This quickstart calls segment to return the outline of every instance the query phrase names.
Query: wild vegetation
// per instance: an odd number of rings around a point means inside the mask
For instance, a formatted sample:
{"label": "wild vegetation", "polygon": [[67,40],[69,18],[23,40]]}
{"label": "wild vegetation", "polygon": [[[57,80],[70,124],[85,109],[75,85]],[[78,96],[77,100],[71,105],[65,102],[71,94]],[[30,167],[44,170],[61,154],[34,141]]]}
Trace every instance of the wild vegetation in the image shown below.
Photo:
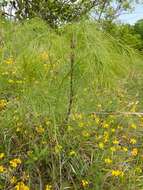
{"label": "wild vegetation", "polygon": [[16,0],[12,1],[6,0],[0,0],[0,7],[0,190],[114,190],[143,190],[143,145],[142,141],[143,123],[143,115],[142,111],[143,103],[142,97],[143,75],[142,53],[143,47],[143,19],[132,25],[114,22],[119,15],[132,9],[134,1],[126,0],[48,0]]}
{"label": "wild vegetation", "polygon": [[21,21],[31,18],[39,17],[49,24],[52,28],[56,28],[60,25],[67,23],[75,22],[80,21],[82,17],[87,17],[87,18],[91,17],[91,12],[93,12],[93,14],[99,21],[102,19],[113,21],[116,18],[122,13],[126,12],[132,9],[135,2],[139,3],[139,1],[135,0],[132,1],[128,0],[113,0],[115,1],[109,0],[51,0],[47,1],[43,0],[23,0],[25,1],[19,0],[1,0],[0,3],[0,15],[2,14],[3,16],[10,17],[17,19]]}
{"label": "wild vegetation", "polygon": [[142,86],[143,80],[142,57],[139,53],[116,40],[108,34],[98,29],[99,27],[90,21],[86,21],[74,24],[69,24],[58,29],[54,30],[49,27],[42,21],[38,19],[34,19],[21,23],[17,23],[1,20],[0,25],[0,139],[0,189],[5,190],[59,190],[69,189],[82,190],[80,189],[105,190],[141,190],[143,187],[142,177],[143,173],[142,167],[143,161],[143,146],[142,142],[143,120],[142,114],[136,113],[141,111],[143,106],[142,97]]}

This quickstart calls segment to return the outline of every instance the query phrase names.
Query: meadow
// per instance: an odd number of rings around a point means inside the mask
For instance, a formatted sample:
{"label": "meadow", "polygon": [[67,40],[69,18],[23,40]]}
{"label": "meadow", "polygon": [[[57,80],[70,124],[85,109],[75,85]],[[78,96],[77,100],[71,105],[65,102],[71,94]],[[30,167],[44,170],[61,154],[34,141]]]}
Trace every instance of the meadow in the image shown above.
{"label": "meadow", "polygon": [[0,190],[80,190],[85,189],[90,190],[143,190],[143,114],[141,113],[143,106],[142,92],[143,80],[143,58],[139,53],[114,39],[108,34],[100,30],[99,26],[89,21],[85,21],[74,24],[69,24],[58,29],[54,30],[49,27],[42,21],[38,19],[33,19],[20,24],[3,20],[0,21]]}

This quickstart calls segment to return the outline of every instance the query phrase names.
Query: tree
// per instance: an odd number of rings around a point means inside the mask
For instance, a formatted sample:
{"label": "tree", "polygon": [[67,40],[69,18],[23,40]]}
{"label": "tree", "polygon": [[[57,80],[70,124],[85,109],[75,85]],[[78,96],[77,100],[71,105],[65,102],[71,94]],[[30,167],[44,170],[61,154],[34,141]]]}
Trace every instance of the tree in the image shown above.
{"label": "tree", "polygon": [[135,32],[141,36],[141,37],[143,41],[143,19],[140,19],[142,20],[137,21],[134,26],[134,28]]}
{"label": "tree", "polygon": [[11,15],[13,12],[16,19],[20,20],[27,19],[35,17],[39,17],[46,21],[50,26],[55,27],[59,26],[66,23],[80,20],[82,16],[94,16],[95,19],[99,21],[105,20],[112,23],[119,15],[123,13],[132,9],[133,5],[133,1],[137,1],[136,0],[130,1],[132,0],[3,0],[2,3],[3,8],[4,6],[9,7],[4,10],[14,10],[9,13],[7,11],[3,14],[7,15]]}
{"label": "tree", "polygon": [[13,0],[15,1],[10,1],[7,6],[11,6],[14,10],[16,18],[20,20],[29,18],[38,17],[39,17],[46,21],[50,26],[55,27],[56,27],[64,23],[70,22],[72,21],[76,21],[80,19],[82,15],[86,15],[93,7],[97,6],[98,2],[98,0],[51,0],[24,0],[26,1],[18,0]]}
{"label": "tree", "polygon": [[112,23],[107,21],[104,21],[104,25],[102,26],[102,30],[104,30],[114,37],[114,38],[120,42],[125,44],[131,47],[132,48],[140,50],[143,50],[143,42],[142,38],[140,34],[136,32],[134,26],[129,24],[116,23]]}
{"label": "tree", "polygon": [[103,19],[104,20],[112,21],[114,20],[122,14],[126,12],[131,10],[133,7],[133,1],[127,0],[101,0],[101,2],[100,2],[98,7],[95,7],[95,11],[96,13],[95,15],[96,17],[99,21]]}

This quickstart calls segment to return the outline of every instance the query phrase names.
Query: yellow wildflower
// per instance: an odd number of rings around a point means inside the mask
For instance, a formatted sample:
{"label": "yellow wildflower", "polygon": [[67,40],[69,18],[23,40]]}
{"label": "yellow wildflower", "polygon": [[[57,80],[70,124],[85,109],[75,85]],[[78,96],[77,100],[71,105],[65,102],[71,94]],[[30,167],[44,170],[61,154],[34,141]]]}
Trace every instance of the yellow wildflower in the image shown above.
{"label": "yellow wildflower", "polygon": [[138,149],[137,148],[133,148],[132,152],[131,150],[131,155],[133,156],[137,156],[138,152]]}
{"label": "yellow wildflower", "polygon": [[114,127],[113,129],[112,127],[111,132],[114,133],[115,131]]}
{"label": "yellow wildflower", "polygon": [[113,144],[118,145],[119,143],[119,141],[118,140],[114,140],[113,143]]}
{"label": "yellow wildflower", "polygon": [[96,124],[99,124],[100,122],[100,120],[97,116],[95,119]]}
{"label": "yellow wildflower", "polygon": [[114,146],[109,149],[113,152],[117,151],[116,150],[116,148]]}
{"label": "yellow wildflower", "polygon": [[109,132],[108,131],[104,131],[104,136],[108,136],[109,138]]}
{"label": "yellow wildflower", "polygon": [[113,161],[109,158],[107,158],[104,160],[106,164],[111,164],[112,162]]}
{"label": "yellow wildflower", "polygon": [[119,125],[116,127],[120,130],[123,130],[123,127]]}
{"label": "yellow wildflower", "polygon": [[4,109],[7,104],[7,101],[3,99],[1,99],[0,102],[0,110]]}
{"label": "yellow wildflower", "polygon": [[0,165],[0,173],[3,173],[5,170],[4,166]]}
{"label": "yellow wildflower", "polygon": [[57,153],[57,154],[61,152],[62,148],[62,146],[60,145],[56,145],[55,148],[55,153]]}
{"label": "yellow wildflower", "polygon": [[47,119],[46,124],[47,126],[51,124],[52,123],[48,120]]}
{"label": "yellow wildflower", "polygon": [[123,177],[124,173],[123,171],[117,170],[112,170],[112,176],[116,177],[120,176]]}
{"label": "yellow wildflower", "polygon": [[100,149],[104,149],[104,143],[100,142],[98,146],[99,146]]}
{"label": "yellow wildflower", "polygon": [[81,120],[83,119],[83,115],[80,113],[76,113],[75,115],[76,119]]}
{"label": "yellow wildflower", "polygon": [[46,185],[46,186],[45,190],[52,190],[52,186],[50,185]]}
{"label": "yellow wildflower", "polygon": [[104,138],[104,143],[107,143],[109,139],[107,136],[105,137]]}
{"label": "yellow wildflower", "polygon": [[131,126],[130,127],[134,129],[138,128],[137,127],[135,124],[131,124]]}
{"label": "yellow wildflower", "polygon": [[3,159],[5,155],[4,153],[0,153],[0,159]]}
{"label": "yellow wildflower", "polygon": [[103,136],[104,142],[104,143],[108,142],[109,138],[109,133],[106,131],[105,131]]}
{"label": "yellow wildflower", "polygon": [[132,144],[136,144],[137,143],[136,139],[132,138],[131,140],[130,138],[130,143]]}
{"label": "yellow wildflower", "polygon": [[69,156],[76,156],[76,152],[73,150],[69,152]]}
{"label": "yellow wildflower", "polygon": [[42,60],[46,61],[50,58],[49,57],[48,53],[45,51],[41,53],[40,56],[42,59]]}
{"label": "yellow wildflower", "polygon": [[17,180],[15,176],[13,176],[10,180],[11,185],[12,184],[15,184]]}
{"label": "yellow wildflower", "polygon": [[79,127],[83,127],[84,125],[83,121],[82,123],[81,121],[79,124]]}
{"label": "yellow wildflower", "polygon": [[86,180],[82,180],[81,183],[82,187],[86,188],[87,187],[89,186],[89,182]]}
{"label": "yellow wildflower", "polygon": [[18,126],[16,129],[16,132],[20,132],[21,130],[20,126],[19,128]]}
{"label": "yellow wildflower", "polygon": [[128,148],[127,147],[123,147],[123,151],[126,152],[128,151]]}
{"label": "yellow wildflower", "polygon": [[14,61],[12,57],[11,57],[6,60],[5,61],[6,64],[10,65],[14,63]]}
{"label": "yellow wildflower", "polygon": [[21,159],[17,158],[19,159],[14,159],[10,161],[11,168],[12,167],[14,167],[15,168],[22,163]]}
{"label": "yellow wildflower", "polygon": [[109,128],[109,124],[105,123],[103,124],[103,128]]}
{"label": "yellow wildflower", "polygon": [[130,112],[136,112],[137,105],[132,105],[131,109],[130,107]]}
{"label": "yellow wildflower", "polygon": [[37,133],[41,134],[45,132],[45,129],[40,125],[41,126],[37,127],[36,128]]}
{"label": "yellow wildflower", "polygon": [[30,190],[30,188],[22,182],[20,182],[15,186],[15,190]]}

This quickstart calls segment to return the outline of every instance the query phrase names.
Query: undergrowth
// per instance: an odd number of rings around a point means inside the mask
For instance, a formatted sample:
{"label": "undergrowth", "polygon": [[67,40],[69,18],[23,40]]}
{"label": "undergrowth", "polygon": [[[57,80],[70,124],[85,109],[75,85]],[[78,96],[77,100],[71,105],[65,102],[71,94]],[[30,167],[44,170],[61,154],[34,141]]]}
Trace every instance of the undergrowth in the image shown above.
{"label": "undergrowth", "polygon": [[[95,24],[88,22],[84,22],[65,26],[57,30],[52,30],[42,21],[35,19],[21,24],[12,22],[4,21],[0,21],[0,189],[5,190],[13,189],[20,190],[58,190],[71,189],[116,190],[140,190],[143,188],[142,177],[143,173],[142,168],[143,159],[142,142],[143,119],[141,115],[131,115],[142,110],[142,94],[141,90],[142,82],[142,57],[124,44],[120,44],[109,35],[100,31]],[[131,114],[119,115],[115,114],[119,112],[130,112]]]}

